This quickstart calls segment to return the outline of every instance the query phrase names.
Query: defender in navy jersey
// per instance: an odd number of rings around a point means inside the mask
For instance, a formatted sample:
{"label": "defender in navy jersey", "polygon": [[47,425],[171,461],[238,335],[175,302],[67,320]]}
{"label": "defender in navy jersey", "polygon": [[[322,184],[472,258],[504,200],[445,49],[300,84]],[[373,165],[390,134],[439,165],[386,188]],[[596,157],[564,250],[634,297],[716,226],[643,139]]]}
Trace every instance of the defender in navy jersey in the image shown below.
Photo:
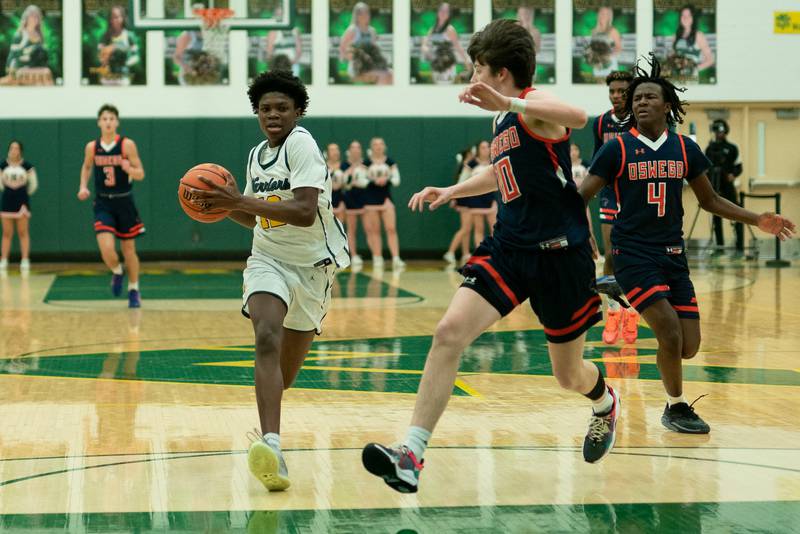
{"label": "defender in navy jersey", "polygon": [[[609,99],[613,107],[595,119],[592,130],[594,139],[593,157],[596,156],[601,147],[629,129],[631,125],[629,114],[625,112],[625,94],[634,76],[628,71],[614,71],[606,77]],[[616,344],[621,332],[625,343],[635,343],[638,336],[639,315],[632,307],[624,311],[616,300],[606,297],[607,310],[606,322],[602,336],[603,341],[608,344]],[[611,251],[610,233],[619,209],[617,198],[611,186],[606,186],[599,192],[599,217],[601,224],[601,234],[604,252],[603,275],[608,276],[613,274],[613,257]]]}
{"label": "defender in navy jersey", "polygon": [[656,335],[659,344],[657,362],[668,399],[661,423],[670,430],[685,433],[708,433],[710,429],[683,397],[681,361],[696,356],[700,341],[699,310],[686,259],[682,234],[683,213],[682,198],[683,180],[687,181],[704,209],[719,216],[757,226],[768,233],[787,239],[794,230],[794,224],[783,217],[770,213],[755,214],[722,198],[713,190],[706,174],[710,163],[696,144],[687,137],[668,131],[668,127],[683,122],[684,104],[677,95],[678,88],[660,74],[660,65],[651,54],[651,73],[636,66],[636,76],[628,89],[625,110],[633,115],[634,128],[604,145],[594,160],[589,174],[579,190],[587,203],[605,184],[613,187],[621,208],[611,235],[614,258],[614,273],[628,300],[644,317]]}
{"label": "defender in navy jersey", "polygon": [[95,194],[94,204],[94,227],[102,259],[112,272],[112,293],[117,297],[122,293],[123,269],[116,251],[115,238],[119,239],[129,280],[128,289],[129,307],[138,308],[141,304],[139,285],[139,262],[134,239],[145,232],[144,225],[139,217],[132,195],[132,181],[143,181],[145,173],[134,141],[117,133],[119,125],[119,114],[116,107],[106,104],[101,107],[98,113],[98,126],[101,131],[100,137],[85,146],[85,158],[82,166],[78,196],[81,201],[88,199],[90,195],[88,187],[89,180],[93,177]]}
{"label": "defender in navy jersey", "polygon": [[420,386],[411,426],[403,444],[397,448],[369,443],[361,456],[366,469],[400,492],[416,492],[426,444],[451,394],[462,352],[475,338],[527,298],[544,327],[554,374],[561,387],[581,393],[593,401],[593,413],[582,451],[586,462],[597,462],[610,452],[614,442],[619,403],[614,390],[607,386],[597,365],[583,359],[585,331],[601,318],[585,209],[571,176],[569,129],[585,126],[586,113],[545,92],[527,88],[535,70],[534,44],[529,32],[512,20],[496,20],[474,35],[468,50],[475,67],[472,83],[460,96],[460,101],[499,113],[495,120],[491,154],[492,166],[462,183],[446,188],[428,187],[412,196],[409,205],[412,210],[422,210],[428,201],[432,210],[456,198],[479,195],[500,189],[501,200],[494,234],[480,245],[462,271],[465,278],[436,329]]}

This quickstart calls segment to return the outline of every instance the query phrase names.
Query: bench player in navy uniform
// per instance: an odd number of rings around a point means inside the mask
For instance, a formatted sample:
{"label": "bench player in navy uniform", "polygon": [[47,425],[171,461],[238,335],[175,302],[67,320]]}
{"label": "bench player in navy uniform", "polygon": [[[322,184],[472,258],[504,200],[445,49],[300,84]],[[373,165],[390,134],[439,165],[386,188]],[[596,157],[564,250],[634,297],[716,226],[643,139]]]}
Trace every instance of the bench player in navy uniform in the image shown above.
{"label": "bench player in navy uniform", "polygon": [[543,325],[555,378],[562,387],[584,395],[595,405],[583,448],[584,460],[596,463],[609,453],[614,442],[620,402],[595,364],[583,358],[585,332],[601,319],[599,296],[595,293],[595,267],[591,250],[585,206],[571,178],[569,129],[584,127],[587,113],[556,98],[551,94],[528,87],[536,66],[533,40],[529,32],[512,20],[495,20],[473,36],[468,50],[475,67],[472,83],[459,97],[462,101],[497,113],[491,150],[492,166],[466,181],[446,188],[428,187],[412,196],[409,205],[412,210],[422,210],[428,201],[432,210],[447,204],[451,199],[484,194],[499,189],[501,197],[494,234],[481,243],[462,271],[465,278],[436,329],[421,381],[412,421],[406,438],[398,448],[369,443],[361,453],[365,468],[399,492],[416,492],[426,444],[450,397],[463,350],[484,331],[527,299]]}
{"label": "bench player in navy uniform", "polygon": [[683,397],[681,360],[696,356],[701,339],[698,304],[689,274],[682,234],[684,212],[682,202],[683,180],[688,181],[702,208],[721,217],[756,226],[783,239],[788,238],[794,230],[794,224],[780,215],[770,213],[754,214],[719,196],[712,188],[706,173],[711,164],[696,143],[687,137],[669,131],[668,127],[683,122],[684,104],[678,96],[679,89],[661,75],[660,65],[651,54],[650,73],[637,66],[626,97],[625,112],[634,114],[632,130],[605,144],[593,161],[588,175],[579,191],[587,202],[607,184],[612,185],[621,207],[611,235],[614,258],[614,273],[630,304],[640,312],[658,339],[657,363],[668,399],[661,421],[665,427],[676,432],[700,434],[708,433],[710,429]]}
{"label": "bench player in navy uniform", "polygon": [[[592,129],[594,141],[593,158],[603,145],[626,131],[632,126],[624,109],[626,92],[633,78],[632,73],[625,71],[613,71],[605,79],[612,108],[595,119]],[[606,297],[607,307],[606,322],[602,336],[603,341],[607,344],[613,344],[617,342],[621,331],[625,343],[635,343],[638,336],[639,314],[632,308],[623,310],[617,300]],[[613,258],[610,239],[611,231],[619,209],[612,186],[604,186],[599,195],[599,215],[604,252],[603,276],[613,276]]]}
{"label": "bench player in navy uniform", "polygon": [[105,103],[98,112],[98,126],[101,131],[100,137],[88,143],[85,148],[85,157],[81,170],[78,198],[83,201],[89,198],[90,192],[87,186],[91,177],[94,177],[94,226],[98,245],[103,261],[112,272],[111,288],[114,296],[122,295],[123,269],[116,251],[116,239],[120,239],[120,247],[128,273],[128,293],[129,307],[138,309],[141,305],[139,282],[139,259],[136,252],[134,239],[146,232],[132,197],[132,181],[144,180],[145,173],[134,141],[117,133],[119,125],[119,113],[116,107]]}

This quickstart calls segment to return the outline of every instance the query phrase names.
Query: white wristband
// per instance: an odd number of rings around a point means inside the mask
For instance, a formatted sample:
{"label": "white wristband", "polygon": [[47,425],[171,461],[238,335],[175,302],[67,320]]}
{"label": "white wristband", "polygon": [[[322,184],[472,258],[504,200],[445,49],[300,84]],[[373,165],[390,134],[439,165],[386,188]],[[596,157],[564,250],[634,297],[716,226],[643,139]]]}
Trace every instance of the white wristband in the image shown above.
{"label": "white wristband", "polygon": [[509,112],[519,114],[525,113],[526,109],[526,100],[519,98],[510,98],[510,104],[508,110]]}

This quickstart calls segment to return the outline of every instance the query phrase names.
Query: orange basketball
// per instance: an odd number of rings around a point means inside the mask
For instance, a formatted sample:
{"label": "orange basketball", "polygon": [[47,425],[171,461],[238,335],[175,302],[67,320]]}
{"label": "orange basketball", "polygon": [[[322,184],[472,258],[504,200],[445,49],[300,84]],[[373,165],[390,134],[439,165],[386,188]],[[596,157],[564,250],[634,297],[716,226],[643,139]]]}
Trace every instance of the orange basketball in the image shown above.
{"label": "orange basketball", "polygon": [[226,181],[226,176],[230,175],[229,171],[219,165],[211,163],[202,163],[188,170],[179,182],[178,195],[179,202],[183,210],[188,216],[197,221],[207,223],[217,222],[227,217],[230,211],[223,209],[215,209],[208,211],[202,211],[202,206],[192,202],[193,196],[186,186],[209,191],[210,187],[198,178],[203,177],[220,185],[224,185]]}

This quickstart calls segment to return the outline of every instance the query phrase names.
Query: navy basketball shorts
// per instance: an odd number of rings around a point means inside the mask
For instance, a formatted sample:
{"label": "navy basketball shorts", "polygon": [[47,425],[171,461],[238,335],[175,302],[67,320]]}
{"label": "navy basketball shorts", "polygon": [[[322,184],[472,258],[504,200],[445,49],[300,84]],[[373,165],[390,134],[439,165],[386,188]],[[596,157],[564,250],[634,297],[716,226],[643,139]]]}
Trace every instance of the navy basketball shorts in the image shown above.
{"label": "navy basketball shorts", "polygon": [[601,190],[599,194],[599,216],[601,224],[614,224],[619,210],[616,194],[612,186],[606,185]]}
{"label": "navy basketball shorts", "polygon": [[98,196],[94,201],[94,228],[96,233],[110,232],[120,239],[133,239],[145,233],[145,229],[131,195],[126,197],[106,198]]}
{"label": "navy basketball shorts", "polygon": [[525,300],[529,298],[532,309],[542,323],[547,340],[554,343],[565,343],[578,338],[592,326],[601,320],[600,299],[595,287],[595,267],[589,243],[558,250],[531,252],[502,246],[491,237],[484,240],[460,272],[466,277],[461,286],[476,291],[504,317]]}
{"label": "navy basketball shorts", "polygon": [[681,319],[699,319],[699,310],[694,288],[689,275],[690,273],[686,257],[681,247],[679,253],[669,254],[665,250],[641,249],[633,247],[614,247],[613,252],[615,277],[630,303],[640,314],[659,299],[666,299]]}

